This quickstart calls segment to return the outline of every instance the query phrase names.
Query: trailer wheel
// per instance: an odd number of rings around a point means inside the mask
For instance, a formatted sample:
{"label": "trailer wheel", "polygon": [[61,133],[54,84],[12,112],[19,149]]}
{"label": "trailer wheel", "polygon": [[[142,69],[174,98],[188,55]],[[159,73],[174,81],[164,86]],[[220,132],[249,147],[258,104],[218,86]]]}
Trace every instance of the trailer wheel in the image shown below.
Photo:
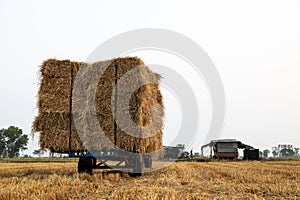
{"label": "trailer wheel", "polygon": [[148,168],[152,168],[152,157],[150,156],[145,156],[144,159],[145,167]]}
{"label": "trailer wheel", "polygon": [[88,158],[86,161],[86,171],[85,172],[91,175],[93,175],[93,159],[92,158]]}
{"label": "trailer wheel", "polygon": [[84,158],[85,157],[80,157],[78,163],[78,173],[87,173],[91,175],[93,174],[93,159],[88,157]]}
{"label": "trailer wheel", "polygon": [[133,165],[133,159],[131,158],[126,158],[125,161],[125,168],[131,168]]}
{"label": "trailer wheel", "polygon": [[82,158],[79,158],[78,165],[78,172],[79,174],[83,172],[84,170],[84,162]]}
{"label": "trailer wheel", "polygon": [[145,166],[144,159],[142,155],[138,154],[139,155],[134,156],[133,161],[133,172],[129,174],[130,176],[135,177],[142,176],[144,174],[144,170]]}

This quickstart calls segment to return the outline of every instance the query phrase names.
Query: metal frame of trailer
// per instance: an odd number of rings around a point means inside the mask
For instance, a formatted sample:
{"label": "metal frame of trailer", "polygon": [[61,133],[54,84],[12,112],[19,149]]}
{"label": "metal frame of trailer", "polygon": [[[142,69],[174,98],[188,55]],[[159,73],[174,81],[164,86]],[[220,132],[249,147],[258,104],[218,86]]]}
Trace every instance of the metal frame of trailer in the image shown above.
{"label": "metal frame of trailer", "polygon": [[[137,154],[133,153],[129,153],[129,154],[119,150],[105,151],[98,151],[92,153],[88,151],[83,150],[81,151],[69,151],[69,157],[79,158],[78,165],[78,173],[86,173],[93,174],[93,169],[113,169],[129,171],[129,175],[134,176],[141,176],[145,172],[145,168],[152,168],[152,160],[151,156],[147,155]],[[111,161],[115,161],[114,165],[106,163]]]}

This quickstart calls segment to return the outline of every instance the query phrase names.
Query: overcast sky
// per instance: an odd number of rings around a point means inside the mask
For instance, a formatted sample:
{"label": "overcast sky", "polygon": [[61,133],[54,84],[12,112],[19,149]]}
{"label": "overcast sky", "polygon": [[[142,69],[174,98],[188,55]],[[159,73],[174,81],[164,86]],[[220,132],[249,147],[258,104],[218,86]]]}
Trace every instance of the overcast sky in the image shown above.
{"label": "overcast sky", "polygon": [[[30,133],[32,121],[37,113],[36,105],[38,85],[38,67],[45,59],[52,58],[84,61],[87,57],[98,45],[117,34],[139,28],[160,28],[172,30],[185,35],[199,44],[208,54],[215,64],[223,81],[226,97],[226,119],[221,138],[235,138],[259,148],[269,148],[280,143],[287,143],[300,146],[300,55],[300,2],[296,0],[292,1],[286,0],[258,0],[246,1],[236,0],[184,1],[96,1],[50,1],[26,1],[0,0],[0,64],[1,68],[0,79],[0,128],[5,128],[11,125],[15,125],[23,129],[25,133]],[[192,88],[198,92],[201,127],[196,139],[193,144],[194,151],[199,151],[211,119],[211,102],[202,80],[198,80],[199,84]],[[178,128],[180,120],[180,105],[169,91],[164,90],[167,117],[164,131],[165,135],[164,139],[166,144],[170,140]],[[136,52],[147,64],[160,62],[162,56],[157,56],[150,52]],[[30,152],[37,147],[38,141],[36,137],[30,144]],[[179,60],[174,67],[184,66]],[[169,60],[174,66],[174,59],[165,57]]]}

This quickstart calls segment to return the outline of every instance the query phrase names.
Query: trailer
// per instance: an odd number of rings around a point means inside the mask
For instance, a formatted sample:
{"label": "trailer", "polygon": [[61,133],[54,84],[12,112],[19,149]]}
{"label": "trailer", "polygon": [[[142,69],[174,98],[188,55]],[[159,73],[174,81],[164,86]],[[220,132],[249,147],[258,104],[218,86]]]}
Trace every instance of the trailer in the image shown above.
{"label": "trailer", "polygon": [[[105,150],[94,152],[90,152],[85,150],[71,151],[68,152],[70,158],[79,158],[78,163],[78,173],[87,173],[92,175],[94,169],[112,169],[123,170],[127,172],[131,176],[141,176],[145,172],[145,168],[152,168],[152,156],[148,154],[143,154],[127,152],[123,150],[119,150],[115,149],[116,150]],[[109,164],[108,162],[113,162]]]}
{"label": "trailer", "polygon": [[[152,168],[152,152],[162,151],[162,146],[163,104],[162,95],[158,87],[160,76],[152,71],[138,57],[126,57],[91,63],[76,62],[67,60],[48,59],[42,64],[40,72],[42,76],[38,96],[39,115],[35,118],[32,131],[40,133],[39,142],[42,148],[48,149],[52,152],[68,154],[72,158],[78,158],[78,173],[86,172],[93,175],[93,169],[108,169],[112,168],[125,171],[134,176],[142,175],[146,168]],[[128,120],[121,123],[125,127],[138,127],[139,131],[148,124],[155,121],[156,125],[148,129],[147,133],[151,131],[151,137],[126,136],[133,128],[124,130],[118,122]],[[83,138],[91,132],[97,137],[97,141],[91,137]],[[129,96],[128,110],[122,105]],[[150,110],[153,105],[160,105],[161,109]],[[89,144],[100,143],[107,143],[102,145],[89,146]],[[125,113],[125,117],[118,117],[119,113]],[[99,130],[105,127],[103,134]]]}

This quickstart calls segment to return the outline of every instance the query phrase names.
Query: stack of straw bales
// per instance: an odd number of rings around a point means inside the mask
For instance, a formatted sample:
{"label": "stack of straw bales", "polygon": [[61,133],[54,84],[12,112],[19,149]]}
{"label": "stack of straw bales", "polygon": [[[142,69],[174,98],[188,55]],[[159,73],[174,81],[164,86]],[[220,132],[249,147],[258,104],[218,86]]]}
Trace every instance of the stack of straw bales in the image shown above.
{"label": "stack of straw bales", "polygon": [[[40,132],[40,146],[58,152],[69,151],[69,139],[71,134],[71,150],[83,150],[87,145],[78,134],[76,127],[84,130],[84,134],[90,134],[90,129],[97,125],[91,121],[87,120],[74,124],[74,113],[77,118],[85,118],[90,112],[72,112],[72,108],[75,96],[79,104],[84,104],[89,98],[86,91],[92,90],[94,86],[90,83],[94,81],[95,73],[100,73],[97,69],[106,68],[100,79],[97,79],[96,92],[95,97],[92,99],[98,123],[108,139],[114,144],[123,149],[136,152],[153,152],[162,148],[162,122],[164,114],[163,109],[152,109],[154,105],[159,105],[163,106],[162,96],[159,89],[159,84],[160,76],[150,71],[140,59],[136,57],[128,57],[124,58],[120,58],[88,64],[80,62],[72,62],[68,60],[62,60],[50,59],[45,61],[42,65],[41,70],[41,82],[38,95],[38,104],[39,112],[33,124],[33,132]],[[151,137],[134,137],[129,134],[124,132],[115,122],[113,114],[112,102],[113,92],[117,82],[128,72],[139,65],[138,72],[134,78],[140,82],[143,86],[138,88],[131,96],[129,103],[128,108],[120,107],[122,105],[116,104],[116,112],[119,113],[129,108],[130,117],[138,127],[146,127],[154,120],[150,117],[155,117],[156,128],[151,131]],[[79,71],[85,78],[79,87],[74,91],[74,83],[77,77]],[[92,147],[99,150],[106,148],[105,144],[99,142]],[[133,85],[125,81],[126,87],[120,87],[130,89]],[[121,91],[123,94],[127,91]],[[93,137],[98,137],[94,134]]]}

